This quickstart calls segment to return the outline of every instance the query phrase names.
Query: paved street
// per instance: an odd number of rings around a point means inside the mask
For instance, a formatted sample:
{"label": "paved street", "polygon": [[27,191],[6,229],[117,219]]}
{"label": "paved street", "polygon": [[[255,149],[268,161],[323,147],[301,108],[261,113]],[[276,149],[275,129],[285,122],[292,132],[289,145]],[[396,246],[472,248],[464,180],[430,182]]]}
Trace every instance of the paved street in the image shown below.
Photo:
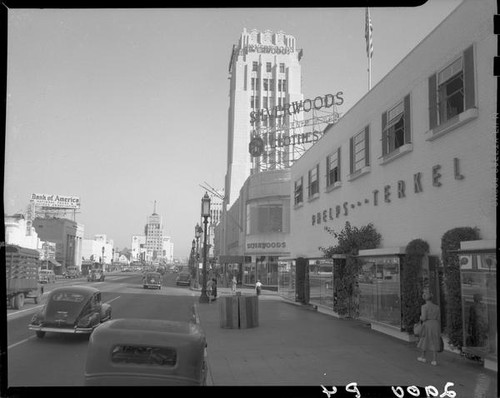
{"label": "paved street", "polygon": [[[218,303],[196,304],[200,322],[207,335],[211,382],[214,386],[263,386],[326,386],[345,386],[354,381],[360,386],[433,386],[442,394],[447,382],[455,383],[452,389],[457,393],[457,397],[497,397],[496,373],[484,369],[480,364],[462,358],[454,353],[446,352],[439,355],[437,367],[416,361],[417,349],[414,345],[372,330],[369,326],[359,321],[338,319],[285,301],[276,295],[265,292],[259,299],[259,326],[251,329],[224,329],[220,327]],[[228,289],[220,289],[220,295],[229,294]],[[251,290],[244,290],[242,294],[251,294]]]}

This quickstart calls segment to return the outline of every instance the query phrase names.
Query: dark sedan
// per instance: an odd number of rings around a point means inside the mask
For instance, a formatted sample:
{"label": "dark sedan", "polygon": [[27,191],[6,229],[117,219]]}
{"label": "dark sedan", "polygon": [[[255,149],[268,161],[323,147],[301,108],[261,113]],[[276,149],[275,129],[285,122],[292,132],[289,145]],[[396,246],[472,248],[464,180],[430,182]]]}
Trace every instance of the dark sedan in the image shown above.
{"label": "dark sedan", "polygon": [[67,286],[54,289],[48,294],[47,301],[42,310],[36,313],[33,317],[28,327],[36,332],[37,337],[43,338],[46,332],[66,333],[89,334],[101,323],[111,319],[111,305],[101,302],[101,293],[98,289],[87,286]]}
{"label": "dark sedan", "polygon": [[180,275],[179,273],[176,279],[176,285],[181,285],[190,286],[191,282],[191,275],[187,273],[181,273]]}

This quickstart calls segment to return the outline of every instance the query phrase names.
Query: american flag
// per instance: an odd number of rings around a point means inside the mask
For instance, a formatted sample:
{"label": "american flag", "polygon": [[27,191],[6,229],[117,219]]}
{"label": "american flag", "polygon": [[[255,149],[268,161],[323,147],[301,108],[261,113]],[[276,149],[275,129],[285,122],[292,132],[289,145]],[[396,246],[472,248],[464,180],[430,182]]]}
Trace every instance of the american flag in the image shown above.
{"label": "american flag", "polygon": [[372,58],[373,54],[373,43],[372,36],[373,28],[370,15],[369,10],[370,9],[366,8],[365,29],[366,49],[368,58]]}

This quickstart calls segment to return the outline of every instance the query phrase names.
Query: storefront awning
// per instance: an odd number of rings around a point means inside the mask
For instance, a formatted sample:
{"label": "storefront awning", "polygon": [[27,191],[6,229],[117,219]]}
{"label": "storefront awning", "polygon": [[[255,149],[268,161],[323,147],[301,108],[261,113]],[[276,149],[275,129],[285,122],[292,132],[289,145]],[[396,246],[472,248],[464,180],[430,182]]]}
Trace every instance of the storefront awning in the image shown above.
{"label": "storefront awning", "polygon": [[48,259],[48,263],[49,262],[52,264],[54,265],[52,266],[59,267],[62,265],[55,260],[53,259]]}
{"label": "storefront awning", "polygon": [[250,257],[246,258],[244,257],[246,256],[236,255],[220,255],[219,258],[219,263],[224,264],[228,264],[237,263],[241,264],[245,263],[245,260],[249,260],[247,261],[250,262]]}

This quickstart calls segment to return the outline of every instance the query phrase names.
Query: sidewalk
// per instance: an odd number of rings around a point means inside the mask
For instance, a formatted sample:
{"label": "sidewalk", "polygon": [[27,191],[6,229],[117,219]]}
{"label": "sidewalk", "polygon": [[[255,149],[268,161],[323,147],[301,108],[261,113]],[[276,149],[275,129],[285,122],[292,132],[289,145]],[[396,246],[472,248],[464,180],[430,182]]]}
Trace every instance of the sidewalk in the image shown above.
{"label": "sidewalk", "polygon": [[[275,292],[264,291],[259,298],[259,327],[247,329],[224,329],[220,327],[218,301],[207,304],[195,304],[199,321],[207,336],[209,365],[209,384],[216,386],[318,386],[345,386],[354,381],[360,386],[434,386],[442,394],[448,381],[455,384],[447,389],[455,391],[457,398],[465,397],[470,398],[497,397],[497,373],[484,369],[481,364],[468,360],[448,351],[439,354],[437,367],[415,361],[418,353],[414,343],[408,343],[372,330],[367,324],[356,320],[342,320],[301,306],[284,299]],[[229,288],[219,288],[218,297],[231,293]],[[254,289],[237,289],[242,295],[254,294]]]}

